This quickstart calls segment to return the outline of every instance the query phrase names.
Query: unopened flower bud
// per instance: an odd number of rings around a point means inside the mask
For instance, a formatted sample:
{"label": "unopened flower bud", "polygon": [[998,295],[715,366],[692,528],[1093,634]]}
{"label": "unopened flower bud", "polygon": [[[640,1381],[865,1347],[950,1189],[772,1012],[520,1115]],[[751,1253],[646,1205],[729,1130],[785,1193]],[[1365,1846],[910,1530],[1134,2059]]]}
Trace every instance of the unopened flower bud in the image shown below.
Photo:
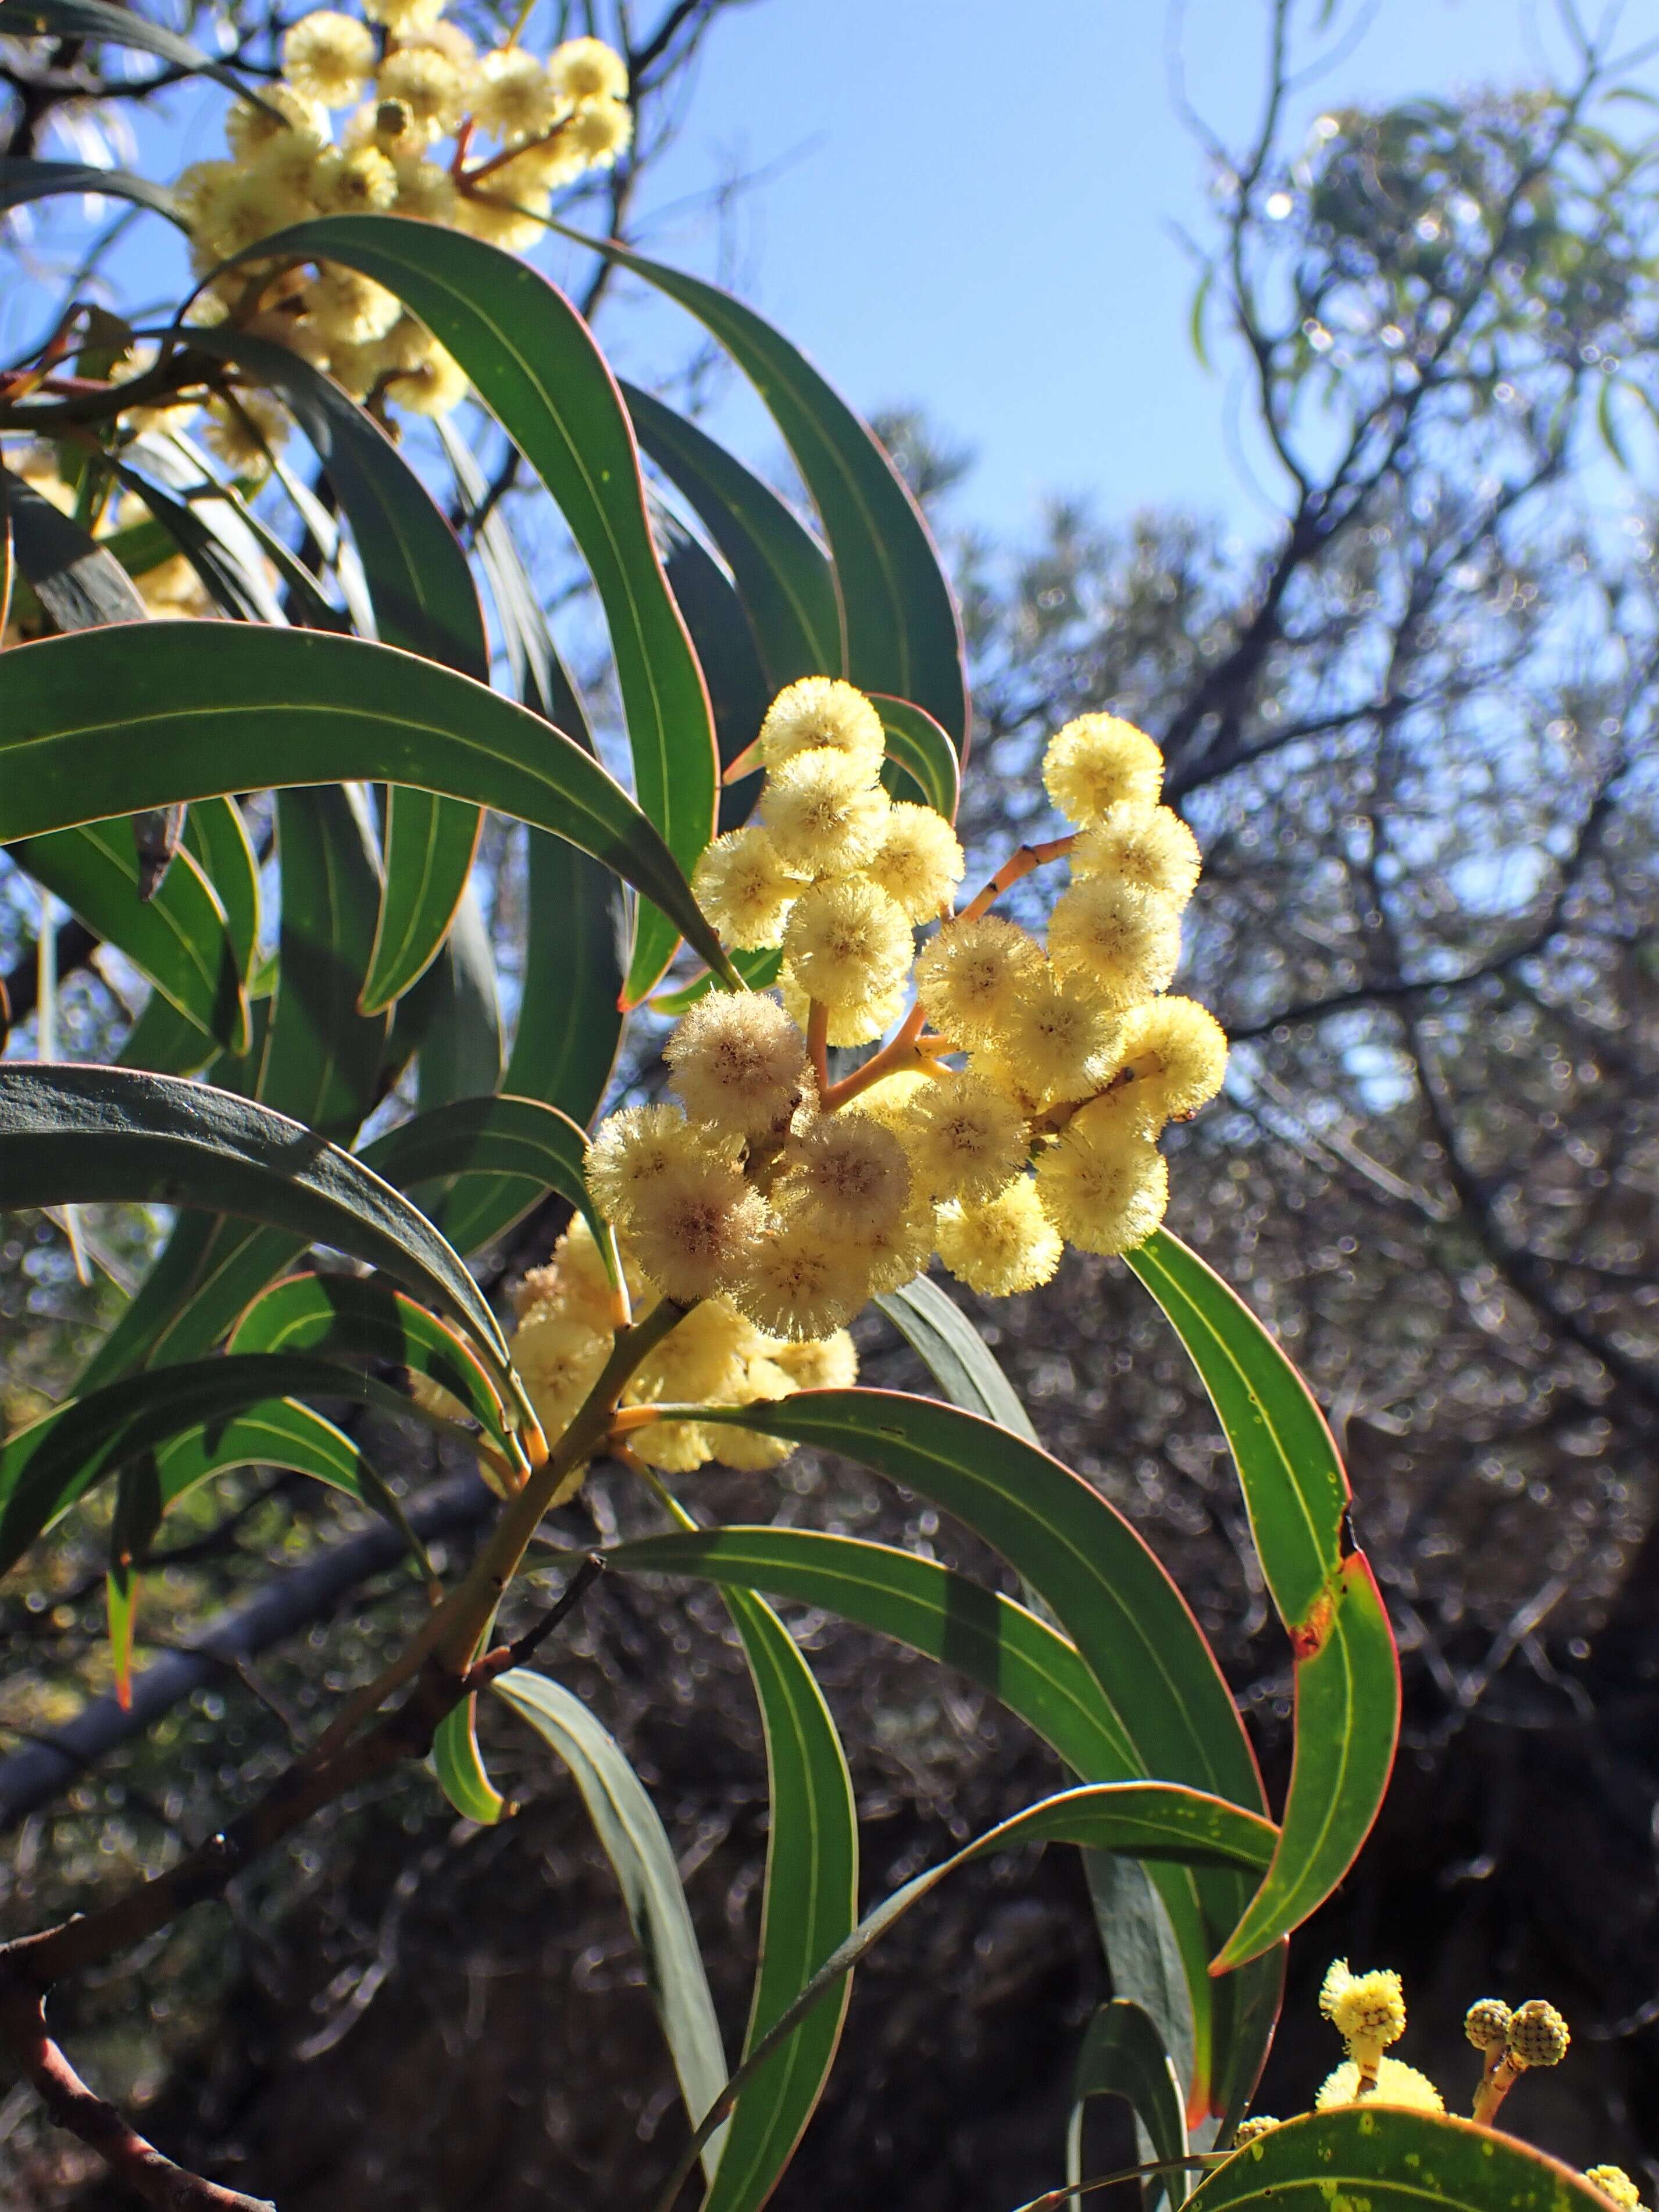
{"label": "unopened flower bud", "polygon": [[1240,2122],[1235,2132],[1235,2148],[1241,2148],[1276,2130],[1282,2123],[1276,2118],[1266,2115],[1259,2115],[1249,2118]]}
{"label": "unopened flower bud", "polygon": [[1620,2208],[1622,2212],[1640,2212],[1641,2200],[1639,2188],[1621,2167],[1611,2164],[1598,2166],[1586,2171],[1584,2178]]}
{"label": "unopened flower bud", "polygon": [[1507,2044],[1512,2015],[1510,2007],[1499,1998],[1482,1998],[1469,2008],[1465,2019],[1465,2031],[1468,2042],[1478,2050],[1488,2052],[1501,2049]]}
{"label": "unopened flower bud", "polygon": [[1562,2014],[1545,2000],[1529,2000],[1516,2010],[1510,2024],[1506,2053],[1513,2064],[1524,2068],[1554,2066],[1565,2057],[1570,2042],[1570,2030]]}

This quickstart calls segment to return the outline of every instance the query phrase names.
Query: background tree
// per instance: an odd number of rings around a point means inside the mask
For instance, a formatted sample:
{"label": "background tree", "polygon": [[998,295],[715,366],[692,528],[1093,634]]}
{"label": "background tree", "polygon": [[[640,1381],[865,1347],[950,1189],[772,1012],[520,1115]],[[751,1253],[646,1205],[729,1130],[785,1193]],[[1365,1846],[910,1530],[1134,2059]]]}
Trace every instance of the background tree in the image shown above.
{"label": "background tree", "polygon": [[[1643,392],[1652,388],[1651,204],[1640,107],[1607,106],[1627,62],[1581,39],[1582,74],[1557,92],[1321,117],[1306,143],[1291,87],[1311,29],[1284,0],[1268,13],[1272,82],[1259,134],[1247,149],[1211,145],[1223,213],[1202,252],[1200,320],[1212,349],[1244,363],[1285,520],[1249,562],[1206,519],[1163,515],[1102,528],[1081,503],[1057,510],[1036,548],[958,547],[973,621],[979,732],[998,786],[981,782],[971,825],[991,854],[1041,827],[1031,769],[1044,733],[1075,711],[1109,705],[1158,733],[1207,858],[1190,988],[1221,1011],[1238,1048],[1229,1101],[1185,1139],[1180,1225],[1278,1326],[1335,1414],[1354,1465],[1361,1522],[1407,1633],[1413,1740],[1423,1763],[1332,1920],[1332,1947],[1417,1943],[1416,1986],[1516,1976],[1610,2028],[1646,2004],[1659,1965],[1632,1936],[1650,1891],[1651,1562],[1645,1554],[1654,1395],[1652,571],[1647,535],[1608,517],[1620,452],[1646,478]],[[453,1842],[427,1820],[392,1871],[384,1824],[360,1856],[319,1867],[295,1922],[290,1890],[272,1891],[283,1943],[238,2001],[256,2040],[225,2059],[221,2109],[196,2107],[206,2142],[273,2133],[325,2074],[348,2083],[337,2156],[306,2203],[344,2202],[395,2136],[401,1991],[457,1965],[452,1939],[464,1916],[479,1978],[477,2081],[491,2081],[514,2014],[489,2010],[521,1936],[489,1920],[490,1869],[501,1854],[577,1852],[573,1830]],[[1032,2047],[1076,2032],[1093,1988],[1043,1871],[1006,1887],[1005,1933],[905,2019],[891,2103],[833,2102],[789,2187],[808,2203],[824,2176],[915,2203],[1014,2202],[1053,2094]],[[1085,1299],[1040,1294],[991,1321],[1044,1435],[1172,1548],[1269,1746],[1281,1747],[1287,1686],[1259,1590],[1241,1604],[1242,1522],[1212,1415],[1109,1267]],[[834,1688],[884,1719],[860,1783],[894,1799],[894,1866],[921,1862],[939,1825],[976,1826],[1019,1769],[1012,1730],[842,1652],[826,1630]],[[671,1605],[632,1622],[634,1662],[597,1662],[676,1798],[690,1852],[729,1877],[709,1909],[741,1911],[758,1863],[751,1790],[708,1724],[645,1710],[649,1651],[686,1633]],[[1652,2049],[1638,2030],[1565,2121],[1594,2155],[1651,2079]],[[577,1959],[604,1972],[605,1907],[596,1887],[528,1996]],[[923,495],[948,500],[951,457],[888,427]],[[860,1999],[872,2023],[915,1979],[918,1954],[894,1951]],[[872,1492],[825,1470],[836,1510],[880,1528]],[[636,2067],[626,1991],[597,2073]],[[334,2040],[292,2064],[295,2021]],[[917,2047],[936,2054],[929,2094],[913,2100]],[[258,1547],[258,1495],[228,1540]],[[248,1705],[249,1756],[259,1756],[270,1717]],[[88,1790],[78,1815],[89,1838],[108,1808]],[[1312,2070],[1291,2035],[1279,2079]],[[283,1661],[277,1696],[315,1694]],[[573,2166],[592,2173],[596,2146],[572,2137]]]}

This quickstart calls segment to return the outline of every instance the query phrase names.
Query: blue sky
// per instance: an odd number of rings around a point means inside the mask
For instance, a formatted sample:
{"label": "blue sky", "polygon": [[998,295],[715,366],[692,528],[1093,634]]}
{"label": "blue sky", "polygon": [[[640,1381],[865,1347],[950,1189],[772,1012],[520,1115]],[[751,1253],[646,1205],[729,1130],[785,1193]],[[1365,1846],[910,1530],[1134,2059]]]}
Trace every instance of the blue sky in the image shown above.
{"label": "blue sky", "polygon": [[[1187,338],[1194,277],[1172,227],[1202,228],[1206,210],[1205,161],[1176,116],[1169,75],[1175,12],[1162,0],[772,0],[736,11],[713,38],[685,137],[657,177],[647,208],[683,201],[725,168],[773,172],[737,216],[735,282],[862,409],[917,399],[979,455],[962,510],[998,532],[1023,532],[1049,492],[1085,492],[1108,516],[1171,501],[1220,512],[1252,533],[1261,517],[1231,451],[1228,377],[1202,370]],[[1563,55],[1550,0],[1379,0],[1370,32],[1293,103],[1299,131],[1329,105],[1534,80]],[[1229,137],[1249,124],[1261,83],[1265,9],[1256,0],[1188,0],[1180,43],[1189,97]],[[653,230],[651,251],[712,272],[714,242],[709,222],[669,216]],[[644,371],[670,335],[658,313],[613,320],[610,341]],[[765,435],[742,408],[726,403],[718,423],[763,455]],[[1630,0],[1626,33],[1659,30],[1654,0]]]}
{"label": "blue sky", "polygon": [[[1203,230],[1207,210],[1206,162],[1176,115],[1170,64],[1178,48],[1188,95],[1223,137],[1236,141],[1254,118],[1262,77],[1266,0],[749,0],[720,21],[708,44],[680,140],[652,179],[643,209],[648,251],[729,281],[783,328],[860,408],[918,402],[978,457],[957,511],[1005,538],[1032,528],[1046,495],[1083,494],[1108,519],[1155,503],[1217,512],[1250,537],[1265,518],[1238,463],[1238,405],[1223,351],[1214,374],[1200,366],[1187,336],[1194,275],[1175,229]],[[1298,137],[1325,106],[1533,81],[1564,63],[1554,0],[1373,0],[1369,28],[1291,103]],[[620,366],[647,383],[691,349],[693,326],[637,289],[608,309],[604,336]],[[194,89],[144,131],[139,165],[160,175],[218,148],[216,92]],[[719,395],[712,426],[768,469],[780,459],[770,426],[734,380]],[[157,300],[173,288],[180,256],[163,226],[146,218],[134,234],[135,283]],[[760,177],[720,231],[703,204],[712,181],[743,173]],[[1656,0],[1624,0],[1626,33],[1659,30]],[[8,346],[38,319],[31,303],[0,311]],[[537,257],[555,274],[576,274],[568,252],[551,246]],[[1337,10],[1339,26],[1363,21],[1351,0]]]}

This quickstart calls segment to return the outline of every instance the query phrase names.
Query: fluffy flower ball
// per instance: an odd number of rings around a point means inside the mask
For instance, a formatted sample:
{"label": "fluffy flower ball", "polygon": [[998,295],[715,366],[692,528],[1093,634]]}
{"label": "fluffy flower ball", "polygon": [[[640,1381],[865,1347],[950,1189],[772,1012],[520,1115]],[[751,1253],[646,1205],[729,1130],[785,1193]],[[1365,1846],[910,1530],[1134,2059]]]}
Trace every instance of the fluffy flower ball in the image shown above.
{"label": "fluffy flower ball", "polygon": [[1107,1098],[1082,1109],[1036,1163],[1036,1188],[1044,1212],[1066,1241],[1085,1250],[1112,1256],[1134,1249],[1160,1224],[1168,1202],[1168,1164],[1137,1121]]}
{"label": "fluffy flower ball", "polygon": [[762,760],[768,769],[775,771],[801,753],[823,749],[842,753],[864,766],[872,778],[878,771],[884,753],[885,736],[878,714],[865,695],[839,679],[810,676],[791,684],[776,696],[763,720],[758,741]]}
{"label": "fluffy flower ball", "polygon": [[1392,1970],[1374,1970],[1356,1977],[1345,1960],[1338,1960],[1328,1969],[1320,1993],[1320,2008],[1346,2043],[1350,2056],[1363,2063],[1373,2063],[1385,2048],[1399,2039],[1407,2024],[1401,1977]]}
{"label": "fluffy flower ball", "polygon": [[766,830],[751,825],[716,837],[699,859],[693,877],[694,893],[708,917],[730,944],[742,950],[763,949],[781,945],[788,907],[805,888],[805,878],[787,867]]}
{"label": "fluffy flower ball", "polygon": [[547,64],[561,97],[579,103],[608,99],[619,101],[626,98],[629,89],[627,64],[617,52],[597,38],[585,37],[566,41],[555,49]]}
{"label": "fluffy flower ball", "polygon": [[1201,860],[1196,839],[1188,826],[1169,808],[1123,801],[1108,807],[1096,825],[1081,831],[1070,857],[1074,878],[1109,874],[1142,893],[1185,905],[1200,878]]}
{"label": "fluffy flower ball", "polygon": [[318,9],[301,17],[284,34],[282,50],[283,74],[295,91],[328,109],[355,105],[375,65],[374,40],[366,24],[335,10]]}
{"label": "fluffy flower ball", "polygon": [[[1436,2113],[1444,2112],[1443,2098],[1431,2080],[1413,2067],[1385,2057],[1379,2061],[1376,2087],[1366,2101]],[[1322,2085],[1316,2097],[1315,2111],[1324,2112],[1357,2102],[1362,2077],[1359,2068],[1352,2059],[1337,2067]]]}
{"label": "fluffy flower ball", "polygon": [[1091,714],[1073,720],[1051,739],[1046,750],[1043,769],[1044,785],[1054,806],[1070,820],[1085,825],[1102,821],[1112,806],[1127,801],[1146,807],[1157,806],[1162,792],[1164,757],[1154,741],[1127,721],[1107,714]]}
{"label": "fluffy flower ball", "polygon": [[762,1136],[786,1122],[798,1103],[805,1061],[805,1040],[778,1001],[763,994],[711,992],[690,1009],[669,1039],[664,1050],[678,1093],[692,1119],[748,1137]]}
{"label": "fluffy flower ball", "polygon": [[540,136],[550,130],[561,106],[560,93],[545,64],[520,46],[486,54],[479,65],[472,92],[472,112],[479,125],[507,144]]}
{"label": "fluffy flower ball", "polygon": [[981,1295],[1000,1297],[1033,1289],[1053,1279],[1063,1253],[1063,1242],[1043,1211],[1030,1178],[1020,1175],[996,1196],[978,1204],[951,1203],[939,1209],[935,1237],[940,1259],[953,1275]]}
{"label": "fluffy flower ball", "polygon": [[833,1012],[853,1012],[889,995],[902,985],[914,951],[911,927],[900,907],[875,884],[854,877],[818,885],[799,899],[791,909],[782,940],[786,960],[799,988]]}
{"label": "fluffy flower ball", "polygon": [[784,866],[819,878],[859,870],[876,855],[886,829],[891,802],[861,762],[829,750],[818,750],[797,755],[769,775],[760,804],[759,815]]}
{"label": "fluffy flower ball", "polygon": [[1026,932],[995,916],[945,922],[916,961],[916,991],[936,1027],[953,1042],[964,1045],[994,1045],[999,1032],[1012,1024],[1023,995],[1041,988],[1048,980],[1041,948]]}
{"label": "fluffy flower ball", "polygon": [[1112,877],[1099,876],[1074,882],[1056,903],[1049,923],[1049,956],[1057,972],[1089,990],[1108,1009],[1121,1010],[1166,988],[1174,977],[1182,950],[1179,917],[1166,902],[1152,898]]}

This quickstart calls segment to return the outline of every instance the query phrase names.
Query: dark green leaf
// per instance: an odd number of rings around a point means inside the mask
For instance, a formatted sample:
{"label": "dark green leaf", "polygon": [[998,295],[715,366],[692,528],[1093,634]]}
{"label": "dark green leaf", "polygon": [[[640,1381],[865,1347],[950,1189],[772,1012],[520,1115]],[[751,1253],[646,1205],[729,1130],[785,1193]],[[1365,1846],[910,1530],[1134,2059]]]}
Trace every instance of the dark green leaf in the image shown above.
{"label": "dark green leaf", "polygon": [[[362,1148],[362,1160],[397,1188],[412,1191],[455,1177],[459,1183],[443,1212],[463,1249],[476,1249],[481,1217],[491,1223],[484,1236],[493,1236],[551,1190],[583,1212],[601,1243],[605,1233],[583,1180],[586,1142],[583,1132],[556,1109],[533,1100],[502,1096],[456,1101],[398,1125]],[[499,1186],[511,1186],[516,1207],[500,1220],[502,1196]]]}
{"label": "dark green leaf", "polygon": [[[9,156],[0,157],[0,209],[9,209],[40,199],[64,194],[99,194],[127,200],[161,214],[181,228],[187,228],[175,210],[171,191],[141,176],[120,169],[106,169],[77,162]],[[0,9],[0,21],[7,11]]]}
{"label": "dark green leaf", "polygon": [[[658,508],[656,517],[668,580],[690,634],[708,689],[722,771],[754,744],[771,697],[747,618],[730,579],[717,560],[665,509]],[[745,823],[759,795],[761,778],[757,773],[729,784],[722,781],[716,828],[722,832]]]}
{"label": "dark green leaf", "polygon": [[153,897],[141,896],[141,866],[130,820],[117,818],[18,842],[9,848],[17,862],[75,912],[96,935],[126,955],[147,976],[163,1001],[194,1035],[192,1066],[199,1066],[220,1050],[245,1050],[248,1041],[248,1005],[237,954],[219,898],[188,851],[170,867]]}
{"label": "dark green leaf", "polygon": [[959,799],[958,756],[945,730],[927,711],[905,701],[874,693],[872,700],[880,715],[886,733],[889,765],[896,764],[913,789],[897,788],[896,796],[917,798],[954,823]]}
{"label": "dark green leaf", "polygon": [[169,64],[174,70],[208,76],[252,104],[263,107],[267,105],[245,86],[232,69],[216,62],[177,35],[153,23],[126,7],[109,3],[109,0],[7,0],[0,8],[0,36],[23,38],[48,36],[118,45],[149,52]]}
{"label": "dark green leaf", "polygon": [[[93,1486],[176,1439],[217,1454],[232,1419],[269,1401],[303,1394],[355,1399],[392,1413],[409,1413],[410,1404],[390,1387],[322,1361],[295,1356],[262,1354],[234,1359],[224,1356],[135,1374],[58,1407],[8,1440],[0,1451],[0,1572],[9,1571],[37,1536]],[[208,1470],[187,1457],[179,1467],[173,1496]]]}
{"label": "dark green leaf", "polygon": [[156,1449],[155,1459],[164,1508],[170,1508],[201,1483],[221,1473],[245,1466],[264,1466],[301,1472],[366,1504],[374,1496],[375,1483],[364,1481],[365,1462],[359,1447],[337,1426],[298,1400],[281,1398],[254,1404],[228,1417],[217,1415],[176,1435]]}
{"label": "dark green leaf", "polygon": [[[744,2053],[746,2059],[791,2008],[814,1972],[847,1939],[857,1919],[858,1833],[852,1787],[838,1736],[814,1677],[787,1630],[759,1597],[733,1587],[725,1598],[741,1636],[761,1710],[767,1749],[770,1814],[759,1955]],[[850,1988],[845,1978],[816,2005],[805,2009],[752,2072],[732,2110],[719,2168],[705,2198],[704,2212],[754,2212],[771,2195],[817,2104],[834,2059]]]}
{"label": "dark green leaf", "polygon": [[773,415],[824,522],[843,614],[844,674],[862,688],[917,702],[938,720],[960,749],[965,750],[969,714],[961,634],[953,602],[928,530],[911,495],[870,430],[798,350],[744,303],[700,280],[641,257],[617,244],[564,233],[649,282],[690,311],[733,356]]}
{"label": "dark green leaf", "polygon": [[[519,1668],[502,1674],[492,1686],[546,1741],[570,1770],[617,1878],[687,2109],[695,2126],[726,2087],[726,2069],[719,2026],[669,1838],[639,1778],[613,1738],[572,1692],[531,1670]],[[720,2153],[718,2134],[703,2154],[705,2169],[712,2179]]]}
{"label": "dark green leaf", "polygon": [[0,509],[9,518],[16,565],[58,630],[64,632],[148,619],[149,610],[118,561],[76,522],[25,481],[0,466]]}
{"label": "dark green leaf", "polygon": [[[145,504],[155,523],[167,534],[219,611],[230,621],[281,625],[286,618],[265,570],[258,543],[234,507],[223,498],[191,500],[177,495],[126,464],[115,464],[112,470],[121,484]],[[143,456],[154,465],[161,456],[148,450]]]}
{"label": "dark green leaf", "polygon": [[[580,316],[547,280],[518,258],[455,231],[390,216],[330,217],[297,226],[260,243],[260,255],[323,255],[357,269],[393,291],[446,346],[554,497],[593,577],[607,618],[641,806],[687,875],[712,833],[718,791],[713,725],[702,679],[652,540],[634,434],[611,374]],[[628,993],[636,1004],[659,980],[674,951],[673,916],[641,911]]]}
{"label": "dark green leaf", "polygon": [[811,1977],[799,1995],[746,2055],[714,2111],[721,2113],[807,2014],[915,1903],[956,1870],[980,1858],[1042,1841],[1060,1841],[1137,1858],[1210,1869],[1238,1868],[1254,1873],[1267,1865],[1277,1832],[1268,1821],[1208,1794],[1164,1783],[1139,1782],[1073,1789],[1046,1799],[1005,1821],[945,1861],[915,1877],[863,1917],[851,1935]]}
{"label": "dark green leaf", "polygon": [[704,958],[725,975],[730,964],[662,840],[626,795],[581,749],[521,708],[436,665],[345,637],[252,625],[153,623],[118,631],[98,630],[19,646],[8,656],[8,721],[0,737],[0,839],[28,835],[144,807],[231,791],[356,779],[415,783],[496,807],[575,843],[634,884],[667,914]]}
{"label": "dark green leaf", "polygon": [[243,1315],[228,1342],[231,1355],[264,1352],[301,1353],[343,1364],[367,1375],[372,1364],[386,1364],[416,1374],[448,1392],[504,1450],[508,1449],[505,1409],[488,1375],[464,1340],[418,1304],[375,1279],[332,1273],[298,1275],[280,1282],[259,1296]]}
{"label": "dark green leaf", "polygon": [[[422,981],[423,993],[429,985],[430,1003],[422,1011],[417,1067],[417,1106],[424,1112],[460,1098],[493,1093],[500,1085],[502,1069],[502,1041],[493,950],[476,895],[469,889],[464,895],[440,954]],[[393,801],[404,795],[393,789]]]}
{"label": "dark green leaf", "polygon": [[1365,2206],[1369,2212],[1430,2212],[1437,2206],[1473,2212],[1607,2212],[1607,2199],[1580,2174],[1510,2135],[1478,2126],[1469,2120],[1367,2103],[1295,2119],[1258,2137],[1208,2174],[1188,2202],[1192,2212],[1316,2212],[1322,2207]]}
{"label": "dark green leaf", "polygon": [[929,1277],[920,1276],[894,1292],[879,1295],[873,1301],[917,1352],[951,1402],[1001,1426],[1036,1446],[1039,1441],[1023,1404],[990,1349],[942,1286]]}
{"label": "dark green leaf", "polygon": [[362,1164],[291,1120],[228,1091],[112,1067],[0,1065],[0,1142],[5,1146],[7,1206],[35,1206],[71,1203],[161,1202],[230,1213],[335,1247],[378,1267],[403,1286],[457,1317],[492,1360],[508,1365],[505,1344],[493,1315],[461,1261],[417,1209]]}
{"label": "dark green leaf", "polygon": [[698,427],[626,380],[621,385],[642,448],[691,504],[730,568],[773,693],[804,675],[842,673],[843,649],[833,568],[821,546],[775,492]]}
{"label": "dark green leaf", "polygon": [[434,1734],[431,1754],[433,1771],[449,1802],[463,1817],[485,1826],[499,1823],[507,1802],[492,1784],[484,1767],[476,1736],[476,1695],[464,1699],[446,1716]]}
{"label": "dark green leaf", "polygon": [[[1138,2003],[1121,1996],[1099,2008],[1091,2020],[1076,2065],[1066,2142],[1066,2180],[1074,2185],[1085,2179],[1082,2155],[1085,2112],[1089,2098],[1100,2095],[1120,2097],[1129,2103],[1136,2120],[1138,2159],[1142,2162],[1182,2160],[1189,2154],[1181,2091],[1173,2066],[1152,2020]],[[1167,2191],[1171,2204],[1179,2205],[1187,2193],[1185,2179],[1177,2170],[1148,2189],[1152,2199]]]}
{"label": "dark green leaf", "polygon": [[1297,1677],[1295,1752],[1279,1850],[1262,1888],[1216,1962],[1227,1968],[1257,1956],[1304,1921],[1341,1881],[1368,1835],[1387,1785],[1399,1728],[1399,1674],[1392,1638],[1375,1580],[1348,1528],[1349,1486],[1333,1439],[1303,1379],[1241,1299],[1180,1241],[1160,1230],[1127,1260],[1181,1334],[1216,1408],[1233,1452],[1263,1573],[1291,1642]]}

